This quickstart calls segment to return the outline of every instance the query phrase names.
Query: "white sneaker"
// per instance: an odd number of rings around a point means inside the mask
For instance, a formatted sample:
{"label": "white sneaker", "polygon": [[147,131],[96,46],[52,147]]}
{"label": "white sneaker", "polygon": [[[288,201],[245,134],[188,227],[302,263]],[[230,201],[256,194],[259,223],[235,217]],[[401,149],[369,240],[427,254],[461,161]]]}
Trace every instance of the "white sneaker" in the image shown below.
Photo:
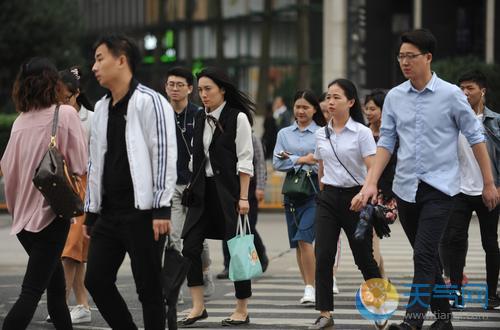
{"label": "white sneaker", "polygon": [[215,285],[213,280],[213,276],[211,272],[209,271],[207,271],[203,273],[204,291],[204,297],[209,297],[214,294],[215,290]]}
{"label": "white sneaker", "polygon": [[333,276],[333,294],[339,294],[339,290],[337,286],[337,283],[336,278],[337,277]]}
{"label": "white sneaker", "polygon": [[304,294],[300,301],[301,304],[315,304],[315,289],[314,287],[310,285],[306,285],[305,289],[304,290]]}
{"label": "white sneaker", "polygon": [[71,310],[70,314],[72,323],[75,324],[83,323],[87,322],[91,322],[91,313],[90,309],[85,307],[82,305],[77,305]]}

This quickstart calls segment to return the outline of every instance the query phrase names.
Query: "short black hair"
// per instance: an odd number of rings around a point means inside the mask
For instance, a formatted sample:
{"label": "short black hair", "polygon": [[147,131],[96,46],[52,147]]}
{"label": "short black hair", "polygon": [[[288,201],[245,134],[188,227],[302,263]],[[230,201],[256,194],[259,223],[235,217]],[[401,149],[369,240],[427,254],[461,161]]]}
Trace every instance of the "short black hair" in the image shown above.
{"label": "short black hair", "polygon": [[469,81],[471,81],[475,83],[481,88],[488,88],[488,84],[487,79],[483,72],[482,72],[478,70],[474,70],[466,72],[459,77],[458,82],[459,86],[462,82]]}
{"label": "short black hair", "polygon": [[140,52],[138,47],[134,41],[126,35],[122,34],[117,34],[113,33],[111,34],[107,34],[100,37],[98,39],[94,44],[93,48],[94,54],[99,45],[105,44],[111,53],[116,57],[123,55],[126,57],[132,74],[135,74],[137,68],[140,62]]}
{"label": "short black hair", "polygon": [[437,46],[437,42],[435,37],[429,30],[425,29],[414,29],[416,30],[409,31],[402,34],[400,40],[402,45],[404,43],[409,43],[415,46],[423,53],[429,53],[434,54]]}
{"label": "short black hair", "polygon": [[165,77],[165,82],[167,81],[170,76],[176,76],[181,77],[186,79],[188,85],[192,86],[193,84],[194,78],[193,73],[186,68],[178,66],[177,66],[168,70]]}

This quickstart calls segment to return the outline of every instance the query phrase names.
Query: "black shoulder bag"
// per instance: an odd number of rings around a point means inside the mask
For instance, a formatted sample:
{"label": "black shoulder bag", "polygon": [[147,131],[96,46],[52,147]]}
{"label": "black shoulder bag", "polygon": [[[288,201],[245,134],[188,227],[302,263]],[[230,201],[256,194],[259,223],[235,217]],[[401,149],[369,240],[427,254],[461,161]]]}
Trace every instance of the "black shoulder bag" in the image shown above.
{"label": "black shoulder bag", "polygon": [[36,170],[32,180],[35,186],[42,194],[49,204],[56,215],[61,218],[70,219],[83,214],[83,203],[80,197],[80,186],[78,177],[70,174],[64,157],[57,148],[56,141],[56,136],[58,120],[59,105],[57,105],[54,113],[51,138],[48,149]]}

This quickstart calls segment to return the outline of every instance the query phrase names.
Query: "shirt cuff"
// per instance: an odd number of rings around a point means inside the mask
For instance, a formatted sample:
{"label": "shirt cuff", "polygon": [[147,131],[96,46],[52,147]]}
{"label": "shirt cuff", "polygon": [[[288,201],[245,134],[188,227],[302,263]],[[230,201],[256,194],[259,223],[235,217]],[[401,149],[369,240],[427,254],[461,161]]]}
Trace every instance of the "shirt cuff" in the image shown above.
{"label": "shirt cuff", "polygon": [[289,159],[290,159],[294,166],[298,164],[297,163],[298,159],[302,156],[294,155],[289,155]]}
{"label": "shirt cuff", "polygon": [[171,218],[171,207],[159,207],[161,208],[156,208],[152,210],[153,219],[161,219],[166,220],[166,219],[170,220]]}
{"label": "shirt cuff", "polygon": [[253,164],[252,160],[248,161],[239,161],[236,166],[237,168],[237,174],[241,173],[245,173],[251,175],[249,176],[253,176],[254,174],[253,168]]}
{"label": "shirt cuff", "polygon": [[97,220],[99,216],[99,214],[90,212],[87,212],[86,215],[84,224],[87,226],[93,226]]}

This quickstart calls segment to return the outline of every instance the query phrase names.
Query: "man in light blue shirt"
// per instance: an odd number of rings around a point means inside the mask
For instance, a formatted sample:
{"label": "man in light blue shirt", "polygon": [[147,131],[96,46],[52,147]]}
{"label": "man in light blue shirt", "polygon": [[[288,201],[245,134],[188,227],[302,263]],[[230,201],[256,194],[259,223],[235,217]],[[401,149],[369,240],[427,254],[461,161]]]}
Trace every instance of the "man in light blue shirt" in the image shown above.
{"label": "man in light blue shirt", "polygon": [[448,220],[452,204],[452,197],[460,192],[460,179],[457,149],[459,130],[465,136],[473,150],[484,180],[483,201],[490,210],[498,204],[498,193],[495,187],[481,124],[476,118],[465,97],[458,87],[440,79],[431,70],[431,63],[436,45],[435,37],[427,30],[421,29],[404,33],[401,37],[401,46],[397,57],[403,74],[408,80],[392,89],[386,97],[382,114],[382,124],[375,162],[369,172],[364,186],[360,193],[352,199],[352,208],[357,211],[370,200],[375,201],[377,193],[377,183],[382,172],[389,160],[398,139],[397,164],[393,188],[397,198],[401,224],[414,250],[414,276],[405,318],[403,323],[390,325],[389,329],[416,329],[422,326],[429,304],[437,319],[431,327],[433,329],[452,329],[450,308],[446,294],[437,299],[432,292],[434,288],[442,291],[444,287],[438,253],[439,242]]}

